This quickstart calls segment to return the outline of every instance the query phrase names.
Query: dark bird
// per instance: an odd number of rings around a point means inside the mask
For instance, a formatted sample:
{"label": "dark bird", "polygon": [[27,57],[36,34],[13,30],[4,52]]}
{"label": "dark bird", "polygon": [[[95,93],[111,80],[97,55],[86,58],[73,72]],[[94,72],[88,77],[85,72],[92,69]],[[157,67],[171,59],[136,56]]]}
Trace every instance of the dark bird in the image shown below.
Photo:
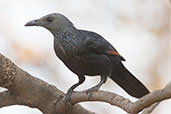
{"label": "dark bird", "polygon": [[126,69],[122,63],[122,61],[126,60],[121,56],[113,46],[101,36],[98,34],[94,32],[84,30],[80,30],[76,28],[70,20],[63,15],[58,13],[54,13],[45,16],[39,19],[33,20],[24,25],[27,26],[41,26],[47,29],[53,34],[54,38],[54,49],[56,54],[61,61],[73,72],[78,76],[79,80],[76,84],[72,85],[68,90],[66,96],[66,101],[69,101],[72,94],[75,88],[77,87],[85,81],[85,75],[90,76],[95,76],[100,75],[101,79],[99,83],[95,86],[89,89],[88,90],[87,92],[93,93],[91,92],[96,91],[101,87],[102,84],[106,82],[108,76],[111,79],[115,82],[129,94],[134,97],[139,98],[149,93],[149,90],[131,73]]}

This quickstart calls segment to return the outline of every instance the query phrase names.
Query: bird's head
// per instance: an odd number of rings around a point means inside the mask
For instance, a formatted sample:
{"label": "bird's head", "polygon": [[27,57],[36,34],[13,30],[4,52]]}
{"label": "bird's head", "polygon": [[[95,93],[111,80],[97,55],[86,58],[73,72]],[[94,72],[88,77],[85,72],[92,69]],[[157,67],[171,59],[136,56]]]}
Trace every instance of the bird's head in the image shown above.
{"label": "bird's head", "polygon": [[61,30],[63,31],[69,27],[73,27],[73,24],[68,20],[70,19],[67,19],[64,15],[57,13],[51,13],[53,14],[49,14],[40,18],[41,19],[36,19],[29,22],[24,25],[27,26],[40,26],[44,27],[50,31],[52,32],[55,31],[61,31]]}

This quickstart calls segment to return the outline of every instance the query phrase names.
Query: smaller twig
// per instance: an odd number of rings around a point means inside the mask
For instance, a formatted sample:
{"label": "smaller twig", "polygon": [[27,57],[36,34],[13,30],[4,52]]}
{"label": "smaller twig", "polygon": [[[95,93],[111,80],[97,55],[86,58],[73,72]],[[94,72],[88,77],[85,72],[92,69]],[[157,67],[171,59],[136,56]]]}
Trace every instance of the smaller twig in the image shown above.
{"label": "smaller twig", "polygon": [[86,93],[86,91],[77,92],[73,94],[71,100],[71,104],[76,104],[80,102],[89,101],[97,101],[106,102],[112,105],[117,106],[121,108],[127,112],[130,112],[130,108],[129,105],[130,107],[133,103],[130,100],[125,98],[121,96],[111,92],[105,91],[99,90],[101,91],[93,92],[91,98],[89,98],[89,97]]}
{"label": "smaller twig", "polygon": [[143,114],[150,114],[160,103],[161,102],[157,102],[153,104],[149,107],[145,109],[142,113]]}
{"label": "smaller twig", "polygon": [[154,91],[138,100],[134,103],[133,104],[131,109],[133,110],[131,112],[137,113],[148,107],[153,104],[157,102],[158,102],[171,98],[171,82],[167,85],[166,86],[166,87],[162,89]]}

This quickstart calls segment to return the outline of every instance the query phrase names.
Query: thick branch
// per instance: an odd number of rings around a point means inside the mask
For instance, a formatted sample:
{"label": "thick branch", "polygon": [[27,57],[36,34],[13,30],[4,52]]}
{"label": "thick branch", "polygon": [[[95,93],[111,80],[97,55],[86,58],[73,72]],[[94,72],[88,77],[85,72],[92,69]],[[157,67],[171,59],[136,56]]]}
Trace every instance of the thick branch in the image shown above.
{"label": "thick branch", "polygon": [[[0,103],[0,107],[3,107],[9,105],[24,105],[32,107],[37,108],[43,112],[45,114],[50,114],[54,113],[56,114],[58,113],[54,112],[55,109],[61,112],[64,111],[63,114],[65,113],[65,110],[68,110],[66,106],[64,110],[55,106],[56,102],[60,101],[64,96],[64,93],[55,87],[37,78],[32,76],[28,73],[22,70],[13,63],[8,59],[4,56],[0,54],[0,86],[8,89],[9,90],[1,93],[0,94]],[[95,114],[85,109],[79,105],[75,105],[71,110],[70,112],[74,112],[70,114]]]}

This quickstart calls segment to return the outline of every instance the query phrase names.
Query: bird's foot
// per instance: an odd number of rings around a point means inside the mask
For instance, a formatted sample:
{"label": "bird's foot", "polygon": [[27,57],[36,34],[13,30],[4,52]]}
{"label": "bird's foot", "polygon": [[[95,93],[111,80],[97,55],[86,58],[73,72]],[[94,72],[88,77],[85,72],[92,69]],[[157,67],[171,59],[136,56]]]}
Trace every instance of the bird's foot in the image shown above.
{"label": "bird's foot", "polygon": [[70,99],[72,95],[73,92],[75,92],[71,89],[70,88],[67,92],[66,96],[65,97],[65,103],[69,105],[70,107],[72,105],[70,101]]}
{"label": "bird's foot", "polygon": [[98,90],[99,88],[99,86],[95,86],[91,88],[86,91],[86,94],[88,95],[88,99],[89,101],[91,97],[93,92]]}

